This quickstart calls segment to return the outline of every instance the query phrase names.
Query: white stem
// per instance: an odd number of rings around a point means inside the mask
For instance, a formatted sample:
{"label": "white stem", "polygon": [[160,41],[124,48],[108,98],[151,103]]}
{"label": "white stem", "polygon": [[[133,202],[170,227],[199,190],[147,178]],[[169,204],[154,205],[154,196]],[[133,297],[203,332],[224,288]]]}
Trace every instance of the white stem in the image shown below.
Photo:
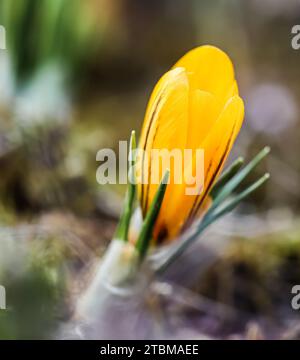
{"label": "white stem", "polygon": [[120,290],[119,295],[122,295],[122,286],[124,287],[124,291],[126,291],[126,286],[136,273],[139,259],[138,254],[134,246],[118,239],[113,239],[105,254],[102,262],[97,270],[94,278],[84,294],[79,300],[77,310],[77,314],[87,320],[91,320],[95,321],[106,309],[109,304],[114,291]]}

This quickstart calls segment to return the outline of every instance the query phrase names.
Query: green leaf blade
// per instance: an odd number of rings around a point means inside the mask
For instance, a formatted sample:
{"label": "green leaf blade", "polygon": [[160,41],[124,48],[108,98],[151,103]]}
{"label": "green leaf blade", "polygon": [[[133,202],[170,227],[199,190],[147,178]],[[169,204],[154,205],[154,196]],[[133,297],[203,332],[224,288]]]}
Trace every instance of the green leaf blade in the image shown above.
{"label": "green leaf blade", "polygon": [[166,170],[152,202],[144,220],[141,231],[137,240],[136,247],[140,255],[141,262],[143,260],[148,250],[152,236],[153,231],[155,224],[157,218],[164,198],[165,193],[168,183],[170,171]]}

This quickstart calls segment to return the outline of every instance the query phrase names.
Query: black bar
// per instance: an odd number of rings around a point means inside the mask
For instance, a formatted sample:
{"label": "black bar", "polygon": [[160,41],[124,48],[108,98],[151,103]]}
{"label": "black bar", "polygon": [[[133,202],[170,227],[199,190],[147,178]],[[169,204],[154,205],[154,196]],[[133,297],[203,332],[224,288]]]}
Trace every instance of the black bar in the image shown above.
{"label": "black bar", "polygon": [[20,359],[27,358],[31,360],[49,358],[54,360],[60,359],[64,356],[69,359],[93,360],[94,359],[111,359],[115,358],[124,359],[134,359],[142,357],[151,359],[159,357],[180,358],[178,357],[205,359],[212,356],[229,356],[241,360],[245,355],[250,356],[256,356],[260,358],[265,355],[268,359],[271,356],[294,356],[300,352],[300,342],[296,341],[188,341],[118,341],[112,340],[110,341],[0,341],[0,359],[6,359],[15,357]]}

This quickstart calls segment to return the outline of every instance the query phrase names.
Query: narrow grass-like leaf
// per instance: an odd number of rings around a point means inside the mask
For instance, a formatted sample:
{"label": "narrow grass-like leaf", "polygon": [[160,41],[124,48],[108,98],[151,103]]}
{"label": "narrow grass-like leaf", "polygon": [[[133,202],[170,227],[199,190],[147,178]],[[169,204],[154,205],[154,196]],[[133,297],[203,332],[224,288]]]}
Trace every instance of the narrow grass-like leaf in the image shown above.
{"label": "narrow grass-like leaf", "polygon": [[267,172],[266,174],[239,194],[233,197],[233,199],[231,200],[223,206],[218,207],[215,212],[210,215],[211,219],[210,223],[216,220],[227,213],[231,211],[244,199],[256,190],[267,181],[270,177],[270,176]]}
{"label": "narrow grass-like leaf", "polygon": [[244,163],[244,159],[241,157],[239,157],[223,172],[212,189],[210,193],[210,195],[214,200],[220,192],[221,190],[228,181],[235,175],[236,175]]}
{"label": "narrow grass-like leaf", "polygon": [[163,264],[159,266],[156,272],[158,273],[162,273],[191,245],[208,226],[224,215],[231,211],[244,199],[256,190],[261,186],[268,180],[270,176],[268,173],[261,177],[261,178],[251,185],[246,189],[236,196],[226,204],[222,207],[216,209],[216,211],[205,217],[204,218],[192,234],[178,245],[175,249],[173,249],[171,254]]}
{"label": "narrow grass-like leaf", "polygon": [[254,159],[253,159],[229,181],[224,186],[219,193],[215,199],[212,205],[206,214],[207,216],[215,210],[227,197],[231,195],[233,191],[248,175],[261,160],[270,152],[270,147],[266,147],[256,155]]}
{"label": "narrow grass-like leaf", "polygon": [[169,170],[166,170],[164,175],[158,188],[153,200],[147,213],[140,232],[136,245],[136,247],[140,255],[140,260],[142,261],[146,254],[149,247],[152,236],[153,231],[157,217],[159,213],[163,200],[167,186],[169,177]]}
{"label": "narrow grass-like leaf", "polygon": [[121,240],[128,241],[128,236],[130,221],[132,216],[134,200],[135,199],[136,187],[134,179],[134,173],[133,171],[135,163],[135,156],[136,144],[135,131],[132,131],[130,141],[130,146],[128,160],[129,169],[128,170],[128,186],[127,191],[125,196],[124,207],[120,219],[116,232],[115,237]]}

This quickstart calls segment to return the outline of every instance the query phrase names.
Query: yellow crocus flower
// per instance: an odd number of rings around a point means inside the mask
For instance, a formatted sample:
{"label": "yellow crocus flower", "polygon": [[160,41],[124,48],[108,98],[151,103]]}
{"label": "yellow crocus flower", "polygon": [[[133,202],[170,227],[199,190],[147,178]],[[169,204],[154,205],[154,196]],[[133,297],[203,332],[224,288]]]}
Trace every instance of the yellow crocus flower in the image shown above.
{"label": "yellow crocus flower", "polygon": [[[138,169],[144,177],[148,177],[148,184],[138,184],[138,190],[140,203],[144,216],[149,207],[159,184],[152,184],[150,180],[151,172],[154,168],[154,160],[150,155],[150,149],[182,149],[204,149],[204,185],[200,194],[190,195],[185,194],[186,183],[178,184],[172,180],[173,163],[170,167],[171,178],[167,188],[160,212],[155,226],[154,237],[156,241],[166,241],[172,239],[203,214],[210,204],[209,193],[222,169],[240,129],[244,115],[244,107],[243,102],[239,95],[233,67],[231,60],[224,52],[213,46],[206,45],[191,50],[176,63],[171,70],[164,74],[155,87],[150,98],[146,112],[140,140],[139,148],[144,150],[146,155],[139,163]],[[196,163],[183,164],[190,167],[189,171],[193,172]],[[161,165],[161,174],[165,171],[163,163]]]}

